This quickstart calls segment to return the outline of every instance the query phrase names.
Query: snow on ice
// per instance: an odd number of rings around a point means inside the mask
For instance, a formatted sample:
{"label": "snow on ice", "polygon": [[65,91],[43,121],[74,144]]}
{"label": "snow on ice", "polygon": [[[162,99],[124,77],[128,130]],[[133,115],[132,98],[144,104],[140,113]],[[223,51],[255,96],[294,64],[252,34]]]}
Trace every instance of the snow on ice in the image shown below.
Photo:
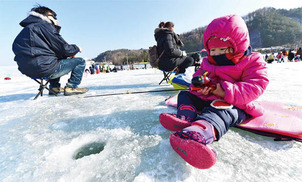
{"label": "snow on ice", "polygon": [[[164,103],[164,99],[178,92],[166,92],[83,98],[79,96],[48,96],[47,90],[44,96],[32,101],[37,92],[38,85],[32,80],[20,74],[16,67],[0,67],[0,116],[0,181],[145,181],[241,181],[298,181],[302,179],[302,143],[289,141],[276,142],[269,138],[238,129],[232,128],[219,142],[215,142],[213,146],[218,153],[217,163],[211,168],[207,170],[196,169],[185,162],[171,148],[169,142],[170,131],[165,130],[158,121],[159,114],[163,112],[175,112],[175,108],[167,107]],[[162,73],[157,69],[137,70],[84,76],[81,86],[91,89],[86,95],[90,95],[168,89],[173,87],[168,84],[157,85],[162,78]],[[268,64],[270,83],[265,93],[258,100],[276,101],[298,105],[302,106],[302,62],[292,63]],[[69,76],[63,76],[62,85],[64,86]],[[12,80],[4,80],[8,75]]]}

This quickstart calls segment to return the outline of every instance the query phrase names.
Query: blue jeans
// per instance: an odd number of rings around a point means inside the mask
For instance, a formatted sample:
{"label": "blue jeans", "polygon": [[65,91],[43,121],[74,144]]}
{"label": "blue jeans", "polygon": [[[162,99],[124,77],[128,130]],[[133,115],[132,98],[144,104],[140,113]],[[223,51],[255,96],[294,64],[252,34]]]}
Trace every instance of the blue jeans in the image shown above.
{"label": "blue jeans", "polygon": [[59,82],[61,77],[71,72],[71,75],[69,79],[68,78],[68,83],[66,83],[66,86],[74,88],[76,88],[81,82],[83,74],[86,64],[84,59],[82,58],[74,58],[70,59],[64,59],[60,60],[60,65],[58,69],[51,75],[48,78],[50,79],[49,84],[50,82],[50,88],[56,87],[60,87],[61,86]]}

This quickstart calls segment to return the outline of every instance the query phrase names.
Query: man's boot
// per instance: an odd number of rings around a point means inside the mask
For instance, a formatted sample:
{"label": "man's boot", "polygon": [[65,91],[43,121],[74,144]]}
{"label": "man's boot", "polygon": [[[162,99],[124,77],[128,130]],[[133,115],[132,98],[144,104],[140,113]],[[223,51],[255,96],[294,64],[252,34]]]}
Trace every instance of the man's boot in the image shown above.
{"label": "man's boot", "polygon": [[89,90],[86,88],[80,88],[76,87],[78,88],[67,87],[67,85],[64,89],[64,95],[67,96],[81,94],[85,93]]}
{"label": "man's boot", "polygon": [[49,95],[53,95],[63,93],[64,92],[64,88],[60,87],[53,87],[48,89],[52,90],[50,92],[49,90]]}

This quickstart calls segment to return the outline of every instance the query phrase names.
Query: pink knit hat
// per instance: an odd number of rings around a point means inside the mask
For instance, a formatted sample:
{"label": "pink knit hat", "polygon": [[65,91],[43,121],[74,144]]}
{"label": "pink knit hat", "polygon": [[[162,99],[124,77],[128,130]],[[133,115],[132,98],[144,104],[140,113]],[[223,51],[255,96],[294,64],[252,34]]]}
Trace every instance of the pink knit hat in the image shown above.
{"label": "pink knit hat", "polygon": [[220,47],[233,47],[230,41],[229,42],[227,38],[220,38],[215,37],[211,38],[208,42],[207,45],[209,49]]}

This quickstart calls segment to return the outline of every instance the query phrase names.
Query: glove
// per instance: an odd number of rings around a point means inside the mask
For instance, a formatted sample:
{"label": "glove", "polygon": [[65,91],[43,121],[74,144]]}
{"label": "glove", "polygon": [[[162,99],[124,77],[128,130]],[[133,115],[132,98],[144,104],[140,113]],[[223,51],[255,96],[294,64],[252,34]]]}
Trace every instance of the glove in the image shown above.
{"label": "glove", "polygon": [[186,51],[182,51],[182,57],[187,56]]}

